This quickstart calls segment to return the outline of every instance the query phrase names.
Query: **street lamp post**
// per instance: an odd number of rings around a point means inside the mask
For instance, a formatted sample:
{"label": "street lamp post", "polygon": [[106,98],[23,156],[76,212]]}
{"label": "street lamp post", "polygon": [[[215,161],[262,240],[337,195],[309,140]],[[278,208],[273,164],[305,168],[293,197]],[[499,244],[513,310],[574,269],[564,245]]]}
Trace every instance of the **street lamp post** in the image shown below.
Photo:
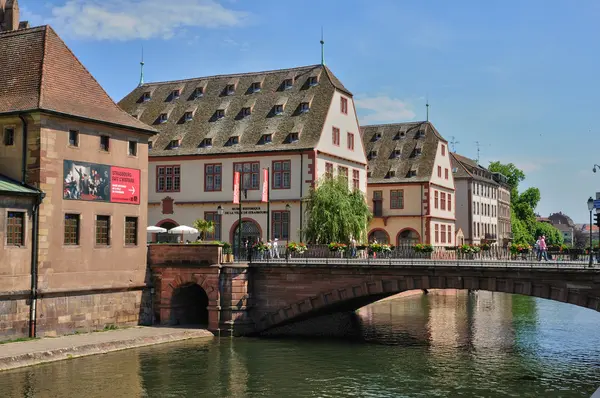
{"label": "street lamp post", "polygon": [[593,267],[593,247],[592,240],[593,242],[592,227],[592,212],[594,208],[594,201],[592,197],[590,197],[587,202],[590,218],[589,229],[590,233],[589,250],[589,267]]}
{"label": "street lamp post", "polygon": [[288,202],[288,204],[286,204],[285,209],[288,214],[288,228],[286,240],[285,254],[287,259],[288,252],[289,236],[290,231],[289,230],[289,224],[291,220],[291,212],[290,214],[291,207]]}
{"label": "street lamp post", "polygon": [[600,169],[600,165],[594,164],[593,168],[593,172],[596,173],[598,169],[599,171]]}

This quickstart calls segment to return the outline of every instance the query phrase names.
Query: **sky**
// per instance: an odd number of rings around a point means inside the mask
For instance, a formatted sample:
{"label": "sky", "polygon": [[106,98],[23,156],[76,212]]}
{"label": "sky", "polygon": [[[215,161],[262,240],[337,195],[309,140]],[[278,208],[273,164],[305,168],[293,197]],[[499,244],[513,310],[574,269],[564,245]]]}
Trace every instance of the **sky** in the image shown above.
{"label": "sky", "polygon": [[539,187],[542,199],[536,210],[542,216],[561,211],[580,223],[590,222],[586,200],[600,190],[600,172],[592,173],[593,164],[600,164],[600,127],[596,121],[599,113],[600,73],[600,2],[596,0],[489,0],[310,0],[298,1],[265,0],[19,0],[22,18],[34,25],[50,24],[116,102],[136,87],[139,80],[141,48],[144,52],[146,82],[285,68],[319,63],[321,27],[324,33],[326,64],[353,94],[361,125],[421,120],[426,118],[426,101],[430,104],[430,120],[458,153],[476,159],[485,167],[490,161],[511,162],[524,171],[527,177],[519,188]]}

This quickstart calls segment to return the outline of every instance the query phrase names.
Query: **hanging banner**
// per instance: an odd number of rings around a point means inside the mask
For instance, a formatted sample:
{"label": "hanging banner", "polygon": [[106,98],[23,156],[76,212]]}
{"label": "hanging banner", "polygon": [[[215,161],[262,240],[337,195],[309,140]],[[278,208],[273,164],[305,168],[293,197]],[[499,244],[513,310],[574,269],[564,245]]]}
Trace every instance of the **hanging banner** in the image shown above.
{"label": "hanging banner", "polygon": [[233,203],[235,204],[239,204],[240,194],[240,172],[236,171],[235,173],[234,171],[234,177],[233,198]]}
{"label": "hanging banner", "polygon": [[265,168],[264,170],[263,168],[263,178],[262,197],[262,202],[268,202],[268,192],[269,186],[268,188],[269,180],[269,170]]}

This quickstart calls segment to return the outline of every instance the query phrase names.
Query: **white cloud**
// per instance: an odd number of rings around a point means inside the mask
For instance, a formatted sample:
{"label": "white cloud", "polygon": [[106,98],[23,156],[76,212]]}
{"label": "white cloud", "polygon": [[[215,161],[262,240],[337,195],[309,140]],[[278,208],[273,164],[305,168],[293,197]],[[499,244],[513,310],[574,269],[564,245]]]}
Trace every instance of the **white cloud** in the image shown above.
{"label": "white cloud", "polygon": [[376,96],[372,97],[360,96],[354,100],[357,108],[365,112],[359,112],[359,114],[365,114],[360,116],[361,124],[384,123],[411,120],[416,116],[414,112],[406,107],[409,105],[404,101],[386,96]]}
{"label": "white cloud", "polygon": [[249,13],[233,10],[225,7],[214,0],[178,0],[167,2],[163,0],[69,0],[63,5],[51,9],[52,16],[48,22],[56,28],[62,34],[73,35],[81,38],[97,40],[122,40],[159,38],[168,39],[172,37],[181,29],[188,27],[217,28],[222,27],[231,27],[243,25]]}

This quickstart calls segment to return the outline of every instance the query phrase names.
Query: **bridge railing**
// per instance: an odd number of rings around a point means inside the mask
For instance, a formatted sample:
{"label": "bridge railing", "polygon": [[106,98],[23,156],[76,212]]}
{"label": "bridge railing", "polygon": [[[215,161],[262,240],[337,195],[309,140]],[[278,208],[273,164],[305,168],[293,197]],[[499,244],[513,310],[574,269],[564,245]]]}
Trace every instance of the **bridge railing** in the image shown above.
{"label": "bridge railing", "polygon": [[[500,262],[508,264],[515,264],[524,263],[531,264],[539,261],[541,265],[549,263],[580,266],[589,264],[590,255],[584,250],[576,250],[550,251],[546,253],[547,259],[539,256],[537,252],[532,250],[518,252],[514,252],[507,248],[493,246],[486,250],[482,250],[476,253],[465,253],[453,247],[435,246],[431,252],[418,252],[414,246],[398,246],[389,251],[374,253],[364,246],[358,246],[355,250],[333,251],[329,249],[328,245],[307,245],[307,249],[303,253],[291,252],[283,245],[274,250],[260,251],[249,249],[243,249],[236,257],[237,261],[260,263],[269,263],[269,262],[298,264],[323,262],[327,264],[356,263],[376,264],[395,263],[405,263],[409,262],[427,264],[435,260],[437,264],[455,265],[469,262],[497,264]],[[600,264],[600,255],[596,252],[592,254],[593,264]]]}

